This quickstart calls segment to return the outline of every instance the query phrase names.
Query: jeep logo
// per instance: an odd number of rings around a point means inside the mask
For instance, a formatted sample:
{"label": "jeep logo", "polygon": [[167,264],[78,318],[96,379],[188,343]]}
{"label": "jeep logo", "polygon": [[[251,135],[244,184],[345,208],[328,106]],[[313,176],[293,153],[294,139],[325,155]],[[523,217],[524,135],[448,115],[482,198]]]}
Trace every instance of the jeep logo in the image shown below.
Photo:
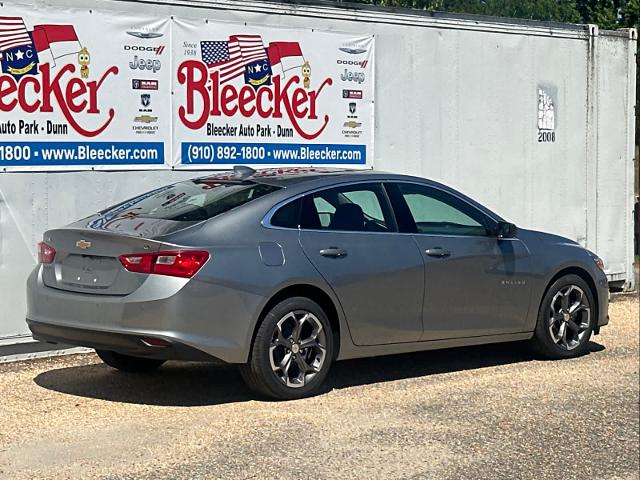
{"label": "jeep logo", "polygon": [[344,81],[355,82],[359,84],[363,83],[365,79],[365,75],[364,72],[360,72],[348,71],[345,67],[344,73],[342,73],[340,77],[342,81]]}
{"label": "jeep logo", "polygon": [[158,72],[161,68],[161,64],[160,60],[152,59],[147,59],[147,60],[140,58],[136,55],[135,55],[133,60],[129,63],[129,67],[134,70],[148,70],[154,73]]}

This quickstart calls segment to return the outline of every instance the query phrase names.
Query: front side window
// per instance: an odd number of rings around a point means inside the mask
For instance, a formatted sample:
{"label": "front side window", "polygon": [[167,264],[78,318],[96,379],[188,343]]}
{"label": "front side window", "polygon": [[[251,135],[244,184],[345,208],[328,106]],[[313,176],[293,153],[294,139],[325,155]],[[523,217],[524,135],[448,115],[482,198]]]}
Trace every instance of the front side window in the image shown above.
{"label": "front side window", "polygon": [[360,184],[324,190],[305,196],[303,204],[300,228],[343,231],[371,231],[378,232],[393,231],[390,213],[382,188],[377,184]]}
{"label": "front side window", "polygon": [[395,194],[401,201],[401,205],[396,209],[406,211],[396,212],[402,231],[413,233],[450,235],[487,236],[487,219],[482,213],[465,202],[445,192],[427,186],[412,184],[397,184]]}

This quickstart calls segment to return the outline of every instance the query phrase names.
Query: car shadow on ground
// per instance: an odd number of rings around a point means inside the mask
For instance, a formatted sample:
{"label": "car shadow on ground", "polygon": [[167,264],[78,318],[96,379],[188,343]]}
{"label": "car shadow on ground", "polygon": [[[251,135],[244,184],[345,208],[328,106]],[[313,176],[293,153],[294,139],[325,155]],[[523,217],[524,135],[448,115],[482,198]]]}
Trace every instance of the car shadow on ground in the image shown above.
{"label": "car shadow on ground", "polygon": [[[124,403],[165,406],[200,406],[249,401],[262,399],[250,391],[243,383],[237,368],[232,366],[201,363],[169,362],[157,371],[149,374],[130,374],[116,371],[101,363],[56,369],[37,374],[33,382],[46,389],[71,395]],[[449,349],[343,361],[334,364],[322,392],[369,384],[505,365],[537,360],[522,343],[501,344]],[[604,346],[591,341],[587,354],[604,350]]]}

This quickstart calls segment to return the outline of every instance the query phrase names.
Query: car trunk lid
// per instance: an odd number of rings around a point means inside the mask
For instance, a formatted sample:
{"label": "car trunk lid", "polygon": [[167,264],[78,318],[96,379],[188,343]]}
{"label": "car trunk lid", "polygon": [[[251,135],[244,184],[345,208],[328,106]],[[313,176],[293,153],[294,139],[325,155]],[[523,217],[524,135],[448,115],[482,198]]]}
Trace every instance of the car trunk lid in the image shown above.
{"label": "car trunk lid", "polygon": [[151,253],[159,250],[162,243],[154,240],[119,234],[72,228],[47,231],[44,236],[44,242],[55,249],[56,253],[52,263],[43,265],[43,283],[50,287],[68,291],[101,295],[127,295],[136,290],[146,279],[147,275],[127,271],[118,259],[119,255],[137,253]]}

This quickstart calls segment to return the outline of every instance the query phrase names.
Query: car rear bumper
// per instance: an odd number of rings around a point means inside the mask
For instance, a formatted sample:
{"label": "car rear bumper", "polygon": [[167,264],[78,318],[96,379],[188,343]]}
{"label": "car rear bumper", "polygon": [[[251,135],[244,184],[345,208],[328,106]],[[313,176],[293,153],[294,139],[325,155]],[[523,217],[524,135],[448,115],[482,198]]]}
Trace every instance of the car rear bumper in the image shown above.
{"label": "car rear bumper", "polygon": [[[27,322],[35,337],[45,341],[112,350],[123,353],[153,355],[157,358],[204,359],[218,359],[228,363],[245,363],[248,357],[256,314],[264,298],[210,282],[162,276],[150,276],[133,294],[120,296],[77,293],[49,287],[43,283],[40,265],[32,273],[27,282]],[[159,347],[146,347],[139,342],[142,337],[158,338],[169,342],[172,346],[163,357]]]}
{"label": "car rear bumper", "polygon": [[[126,334],[83,329],[38,322],[27,319],[27,323],[34,339],[50,343],[62,343],[104,350],[110,350],[129,355],[166,360],[209,361],[218,361],[220,360],[208,354],[171,338],[150,337],[142,335]],[[162,346],[152,346],[149,342],[150,338],[163,340],[167,343]]]}

